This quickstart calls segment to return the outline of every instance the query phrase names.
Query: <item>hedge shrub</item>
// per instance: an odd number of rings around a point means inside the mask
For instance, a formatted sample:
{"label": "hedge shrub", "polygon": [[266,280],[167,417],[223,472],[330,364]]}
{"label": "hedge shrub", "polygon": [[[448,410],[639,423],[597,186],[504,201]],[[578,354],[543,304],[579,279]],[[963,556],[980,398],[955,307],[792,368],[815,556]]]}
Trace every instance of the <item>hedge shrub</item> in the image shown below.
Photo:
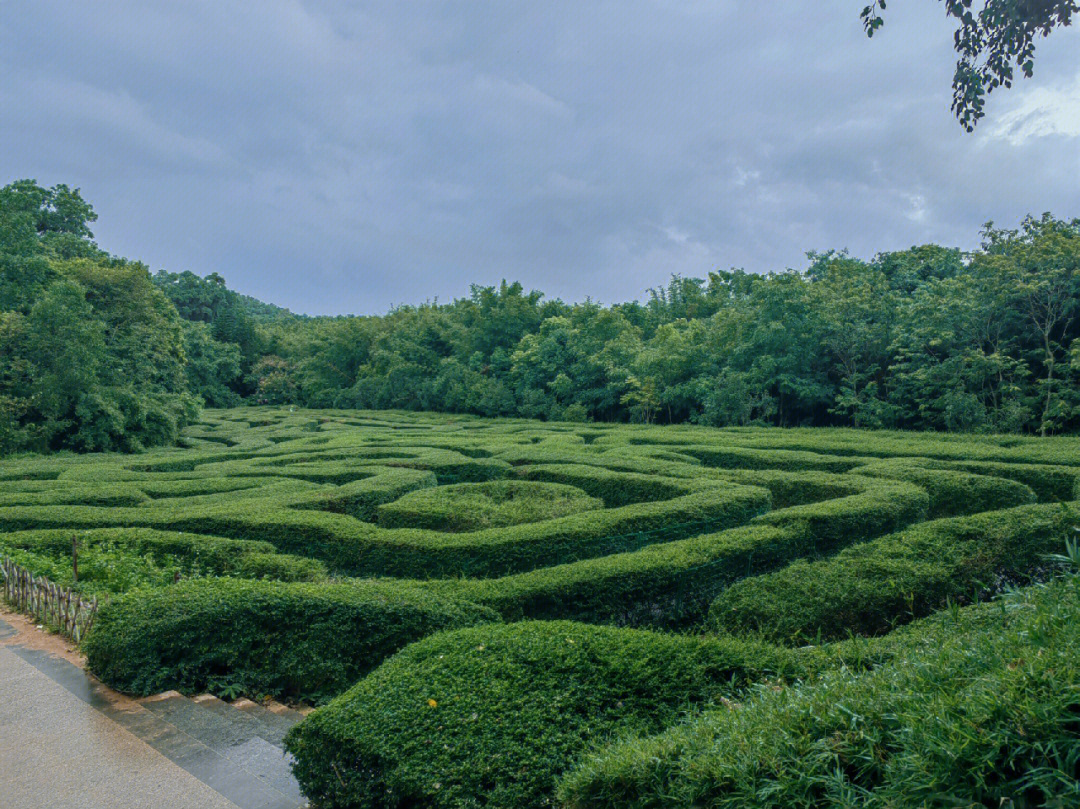
{"label": "hedge shrub", "polygon": [[200,533],[236,538],[255,538],[270,542],[280,551],[319,558],[334,571],[350,575],[378,575],[420,579],[463,575],[489,577],[626,550],[746,523],[769,509],[770,497],[765,489],[718,481],[693,493],[667,501],[635,504],[618,508],[590,511],[536,523],[458,534],[409,529],[382,529],[349,516],[302,508],[320,493],[287,499],[288,508],[278,498],[254,496],[228,503],[194,507],[181,503],[143,508],[105,508],[88,506],[0,508],[0,531],[26,530],[37,527],[90,528],[121,525]]}
{"label": "hedge shrub", "polygon": [[520,468],[517,473],[526,480],[560,483],[576,487],[601,500],[606,507],[611,508],[646,502],[669,500],[701,489],[697,482],[669,478],[661,476],[611,470],[602,467],[577,464],[542,464]]}
{"label": "hedge shrub", "polygon": [[285,582],[318,582],[327,578],[326,566],[319,560],[274,552],[269,553],[250,553],[241,557],[235,571],[227,571],[238,577],[248,579],[261,579]]}
{"label": "hedge shrub", "polygon": [[1058,504],[1028,506],[930,522],[850,548],[824,561],[798,560],[782,570],[742,580],[721,593],[709,609],[710,623],[719,631],[759,634],[771,640],[804,642],[809,639],[838,639],[853,634],[880,634],[895,625],[944,607],[948,600],[961,601],[978,592],[994,592],[1004,584],[1037,576],[1046,565],[1045,556],[1059,550],[1076,516],[1075,509]]}
{"label": "hedge shrub", "polygon": [[837,473],[844,473],[869,460],[856,457],[840,457],[814,452],[777,449],[763,449],[734,446],[691,446],[680,447],[680,451],[698,459],[707,466],[725,469],[739,469],[797,471],[821,471]]}
{"label": "hedge shrub", "polygon": [[102,680],[122,692],[144,695],[172,688],[188,693],[237,689],[248,695],[267,694],[319,702],[337,695],[400,648],[435,631],[498,620],[497,614],[486,608],[442,598],[400,581],[361,581],[336,584],[289,583],[235,579],[204,579],[181,582],[171,587],[137,590],[114,599],[100,609],[95,625],[83,643],[89,666]]}
{"label": "hedge shrub", "polygon": [[448,532],[463,532],[505,527],[557,518],[602,508],[605,503],[574,486],[530,480],[501,480],[481,483],[456,484],[437,488],[416,491],[377,508],[378,523],[385,528],[415,528]]}
{"label": "hedge shrub", "polygon": [[866,479],[866,483],[860,487],[855,476],[848,476],[853,487],[863,488],[858,493],[843,497],[779,509],[755,518],[753,524],[771,525],[789,530],[805,541],[803,555],[826,554],[867,539],[897,530],[905,526],[925,519],[929,509],[929,497],[923,488],[906,482]]}
{"label": "hedge shrub", "polygon": [[558,464],[591,466],[618,472],[628,472],[637,474],[660,475],[671,478],[718,478],[714,470],[704,467],[699,460],[690,456],[653,447],[636,447],[630,446],[561,448],[544,445],[534,446],[515,446],[509,449],[498,449],[496,457],[515,466],[519,474],[523,468]]}
{"label": "hedge shrub", "polygon": [[892,461],[880,462],[853,470],[854,474],[906,481],[921,486],[929,496],[928,517],[932,519],[955,516],[959,516],[1035,503],[1038,499],[1034,491],[1025,484],[1005,478],[951,470],[922,468],[900,459]]}
{"label": "hedge shrub", "polygon": [[1070,501],[1080,499],[1080,468],[1042,464],[1008,463],[989,461],[938,461],[917,459],[920,464],[929,468],[951,469],[1012,480],[1027,486],[1035,492],[1039,502],[1053,502]]}
{"label": "hedge shrub", "polygon": [[102,542],[107,542],[127,548],[133,553],[175,558],[217,572],[228,572],[243,556],[254,553],[274,553],[274,546],[267,542],[231,539],[197,534],[157,530],[144,528],[109,528],[74,531],[59,529],[30,530],[0,534],[0,543],[5,547],[29,550],[49,555],[70,557],[73,537],[77,539],[81,549]]}
{"label": "hedge shrub", "polygon": [[1077,698],[1080,682],[1080,583],[1074,576],[1046,586],[1020,591],[980,611],[977,621],[969,621],[962,610],[927,623],[898,660],[866,673],[846,666],[824,674],[813,683],[753,690],[746,699],[653,737],[624,740],[587,759],[560,783],[559,802],[566,809],[671,809],[709,806],[715,809],[811,809],[834,807],[1063,807],[1080,805]]}
{"label": "hedge shrub", "polygon": [[748,683],[769,676],[803,673],[803,665],[797,653],[751,642],[677,636],[564,622],[526,622],[510,625],[490,625],[437,634],[406,648],[329,705],[316,711],[289,733],[286,747],[298,759],[293,771],[306,795],[319,806],[367,809],[413,806],[444,807],[481,806],[527,809],[549,805],[557,777],[588,749],[627,731],[652,732],[672,723],[686,711],[732,696]]}
{"label": "hedge shrub", "polygon": [[143,477],[131,483],[152,499],[187,497],[221,493],[240,492],[264,485],[262,480],[230,477],[224,478],[207,477],[167,480]]}
{"label": "hedge shrub", "polygon": [[357,480],[302,498],[295,499],[289,504],[294,508],[321,510],[349,515],[361,520],[371,522],[376,519],[377,509],[382,504],[391,502],[412,491],[437,486],[436,474],[429,471],[399,468],[372,468],[372,476]]}
{"label": "hedge shrub", "polygon": [[[926,494],[910,484],[883,483],[861,477],[845,482],[843,491],[862,491],[834,502],[854,502],[850,510],[825,503],[777,511],[765,516],[781,517],[771,526],[761,517],[745,527],[654,545],[633,552],[619,553],[490,580],[455,580],[430,583],[433,590],[491,606],[509,620],[525,618],[566,618],[624,625],[672,628],[691,626],[703,618],[713,597],[737,580],[776,569],[800,557],[875,537],[921,519],[925,512]],[[835,480],[822,481],[818,473],[802,473],[820,485],[838,485]]]}
{"label": "hedge shrub", "polygon": [[869,489],[866,480],[862,478],[816,471],[802,472],[791,472],[776,470],[704,470],[714,472],[722,478],[742,484],[762,486],[770,491],[774,511],[858,494]]}
{"label": "hedge shrub", "polygon": [[17,506],[82,505],[107,506],[136,506],[150,502],[150,498],[138,488],[129,484],[111,484],[95,486],[83,485],[55,485],[51,490],[31,492],[10,492],[0,493],[0,507]]}

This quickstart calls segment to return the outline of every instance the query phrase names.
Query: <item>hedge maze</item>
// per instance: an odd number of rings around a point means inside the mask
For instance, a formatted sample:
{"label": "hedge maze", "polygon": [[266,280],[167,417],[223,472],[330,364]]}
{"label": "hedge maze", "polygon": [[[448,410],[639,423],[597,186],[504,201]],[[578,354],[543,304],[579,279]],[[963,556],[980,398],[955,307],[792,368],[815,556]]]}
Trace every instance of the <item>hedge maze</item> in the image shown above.
{"label": "hedge maze", "polygon": [[[649,762],[678,759],[667,736],[627,749],[627,738],[661,733],[690,713],[706,715],[762,686],[816,682],[842,692],[833,675],[888,664],[902,638],[924,639],[944,630],[935,612],[960,609],[974,627],[986,607],[970,606],[1010,587],[1045,580],[1075,520],[1073,504],[1080,496],[1080,441],[1064,438],[979,437],[842,430],[670,427],[532,422],[439,415],[248,408],[209,412],[184,435],[185,446],[132,455],[26,457],[0,464],[0,553],[65,584],[73,536],[80,546],[80,589],[111,595],[85,645],[90,665],[104,680],[129,693],[227,691],[328,703],[289,736],[301,785],[320,806],[429,806],[665,805],[638,776],[660,783]],[[684,746],[701,729],[672,731]],[[762,716],[793,708],[769,704],[757,710]],[[687,786],[686,806],[701,797]]]}

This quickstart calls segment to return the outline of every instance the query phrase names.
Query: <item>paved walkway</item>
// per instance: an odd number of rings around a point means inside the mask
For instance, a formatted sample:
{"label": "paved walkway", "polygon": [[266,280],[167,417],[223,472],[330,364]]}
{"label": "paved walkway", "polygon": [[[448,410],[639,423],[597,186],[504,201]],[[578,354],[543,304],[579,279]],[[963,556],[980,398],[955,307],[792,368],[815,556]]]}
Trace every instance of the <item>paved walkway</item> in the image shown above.
{"label": "paved walkway", "polygon": [[[265,761],[238,760],[231,748],[214,746],[214,740],[199,736],[201,727],[186,726],[106,688],[82,670],[79,659],[62,639],[44,635],[19,615],[0,615],[0,807],[7,809],[289,809],[302,805],[294,782],[283,785],[267,781]],[[277,768],[288,772],[280,750],[263,745],[277,753]],[[261,759],[273,758],[260,748]]]}

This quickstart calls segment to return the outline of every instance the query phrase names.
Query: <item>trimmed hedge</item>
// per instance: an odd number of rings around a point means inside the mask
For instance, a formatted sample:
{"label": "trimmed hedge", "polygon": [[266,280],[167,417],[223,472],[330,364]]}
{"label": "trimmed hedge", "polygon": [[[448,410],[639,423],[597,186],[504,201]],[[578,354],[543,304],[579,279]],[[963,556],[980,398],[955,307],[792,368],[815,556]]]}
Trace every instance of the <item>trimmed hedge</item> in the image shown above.
{"label": "trimmed hedge", "polygon": [[378,507],[378,522],[384,528],[416,528],[447,532],[464,532],[503,527],[552,519],[602,508],[605,503],[574,486],[530,480],[501,480],[481,483],[458,484],[412,492],[399,499]]}
{"label": "trimmed hedge", "polygon": [[265,485],[261,480],[242,478],[220,478],[206,477],[189,479],[161,480],[154,478],[147,479],[143,475],[143,479],[131,483],[151,498],[155,499],[187,497],[234,492],[240,492]]}
{"label": "trimmed hedge", "polygon": [[815,639],[838,639],[853,634],[881,634],[897,624],[942,608],[949,601],[962,601],[977,592],[994,592],[1005,583],[1024,580],[1040,573],[1047,555],[1058,551],[1077,516],[1074,508],[1058,505],[1036,505],[926,523],[846,550],[829,559],[817,561],[800,560],[779,571],[742,580],[724,591],[709,608],[710,624],[719,631],[759,635],[771,640],[803,642]]}
{"label": "trimmed hedge", "polygon": [[680,480],[654,475],[615,471],[601,467],[577,464],[547,464],[520,468],[517,473],[527,480],[565,484],[579,488],[593,497],[599,498],[608,509],[639,503],[667,500],[690,493],[703,487],[696,482]]}
{"label": "trimmed hedge", "polygon": [[319,492],[325,491],[327,487],[297,479],[269,477],[258,479],[262,485],[241,491],[225,491],[201,494],[190,494],[172,497],[162,497],[142,506],[155,509],[162,513],[181,513],[193,510],[200,510],[216,507],[231,507],[238,503],[250,499],[257,499],[267,503],[292,503],[298,501],[306,502],[317,497]]}
{"label": "trimmed hedge", "polygon": [[[625,625],[671,628],[690,626],[704,618],[710,600],[726,586],[740,579],[776,569],[800,557],[879,536],[923,518],[927,500],[924,491],[908,484],[876,481],[864,478],[837,479],[823,473],[796,473],[816,485],[838,487],[832,490],[858,492],[837,500],[773,512],[744,527],[673,542],[655,544],[635,552],[615,554],[492,580],[456,580],[430,583],[433,590],[491,606],[508,620],[527,618],[562,618]],[[792,473],[774,473],[777,481],[789,486]],[[774,525],[765,524],[768,517],[776,517]]]}
{"label": "trimmed hedge", "polygon": [[96,486],[82,485],[64,485],[54,482],[54,488],[45,491],[27,492],[6,491],[0,494],[0,507],[17,506],[88,505],[99,506],[137,506],[150,502],[150,498],[138,488],[129,484],[109,484]]}
{"label": "trimmed hedge", "polygon": [[479,606],[440,598],[403,582],[362,581],[339,584],[288,583],[234,579],[205,579],[180,582],[172,587],[134,591],[105,603],[83,645],[91,670],[105,682],[123,692],[144,695],[172,688],[188,693],[237,689],[250,695],[267,694],[319,702],[339,694],[401,647],[438,630],[500,620],[495,612]]}
{"label": "trimmed hedge", "polygon": [[56,529],[30,530],[0,534],[0,545],[51,555],[70,556],[73,536],[77,537],[81,547],[107,542],[130,549],[133,553],[175,558],[187,562],[196,563],[206,568],[224,572],[230,569],[242,556],[253,553],[274,553],[274,546],[267,542],[231,539],[197,534],[157,530],[144,528],[101,528],[74,532],[70,530]]}
{"label": "trimmed hedge", "polygon": [[[1040,464],[1080,466],[1074,437],[1026,438],[1014,435],[986,436],[966,434],[918,433],[907,431],[871,431],[856,429],[769,428],[730,433],[732,442],[740,446],[766,450],[792,450],[842,456],[885,457],[919,457],[960,461],[990,461],[1014,464]],[[652,441],[657,442],[661,437],[657,435]]]}
{"label": "trimmed hedge", "polygon": [[775,470],[705,470],[712,471],[726,479],[745,485],[762,486],[770,491],[774,511],[858,494],[867,490],[868,484],[861,478],[822,472],[790,472]]}
{"label": "trimmed hedge", "polygon": [[520,470],[535,465],[571,464],[592,466],[613,471],[665,476],[673,478],[718,477],[713,471],[702,466],[699,460],[690,456],[651,447],[620,446],[611,448],[590,447],[557,448],[546,444],[536,446],[518,446],[498,451],[497,458],[508,462]]}
{"label": "trimmed hedge", "polygon": [[900,460],[881,462],[855,469],[854,474],[906,481],[920,486],[927,492],[930,499],[928,516],[932,519],[973,514],[989,510],[1001,509],[1035,503],[1037,499],[1035,492],[1027,485],[1000,477],[948,470],[923,468]]}
{"label": "trimmed hedge", "polygon": [[252,553],[242,556],[233,574],[240,578],[270,580],[284,582],[317,582],[327,579],[327,571],[325,565],[319,560],[274,552],[268,553]]}
{"label": "trimmed hedge", "polygon": [[305,498],[295,500],[290,504],[295,508],[321,510],[348,515],[364,521],[372,522],[376,519],[378,506],[391,502],[410,492],[437,486],[437,480],[434,472],[401,468],[374,468],[372,476],[350,482]]}
{"label": "trimmed hedge", "polygon": [[490,580],[455,579],[431,582],[425,585],[435,592],[480,603],[497,610],[507,620],[534,619],[567,619],[630,626],[671,628],[688,627],[702,620],[713,597],[728,585],[740,578],[784,565],[803,551],[803,544],[781,529],[760,526],[736,528],[713,534],[649,546],[635,552],[621,553]]}
{"label": "trimmed hedge", "polygon": [[[861,541],[897,530],[926,518],[930,501],[925,489],[900,481],[875,480],[866,478],[866,483],[858,493],[843,497],[781,509],[755,518],[751,524],[771,525],[788,530],[805,541],[803,555],[827,554]],[[853,487],[858,487],[856,476],[849,476]]]}
{"label": "trimmed hedge", "polygon": [[1009,463],[986,461],[938,461],[919,459],[912,459],[918,461],[920,465],[935,469],[951,469],[1012,480],[1027,486],[1035,492],[1039,502],[1060,502],[1080,499],[1080,468],[1039,464]]}
{"label": "trimmed hedge", "polygon": [[896,661],[866,673],[844,666],[811,682],[777,689],[760,688],[731,708],[718,709],[652,738],[624,740],[589,758],[563,780],[557,794],[564,809],[672,809],[709,806],[715,809],[818,809],[822,807],[974,807],[1025,806],[1066,807],[1079,805],[1077,693],[1080,686],[1080,582],[1074,575],[1045,587],[1029,588],[974,612],[962,610],[933,619],[903,638],[904,653]]}
{"label": "trimmed hedge", "polygon": [[549,806],[557,777],[588,749],[627,731],[654,732],[675,721],[688,710],[735,695],[744,685],[768,676],[802,674],[805,666],[798,653],[750,642],[676,636],[566,622],[527,622],[510,625],[490,625],[437,634],[410,646],[291,731],[285,743],[297,760],[293,770],[305,794],[321,807],[377,808],[486,806],[519,809]]}
{"label": "trimmed hedge", "polygon": [[680,451],[698,459],[706,466],[727,469],[774,470],[793,472],[804,471],[820,471],[836,473],[844,473],[872,459],[853,457],[838,457],[816,452],[775,449],[763,449],[733,446],[683,446]]}
{"label": "trimmed hedge", "polygon": [[378,575],[420,579],[462,575],[492,577],[640,547],[742,524],[769,510],[769,491],[720,481],[689,495],[662,502],[633,504],[619,508],[591,511],[542,522],[461,534],[450,534],[413,529],[382,529],[344,515],[296,508],[310,502],[312,494],[286,501],[294,507],[286,508],[278,499],[253,496],[231,504],[194,508],[178,504],[167,508],[29,507],[0,508],[0,531],[24,530],[36,527],[92,528],[113,525],[139,526],[240,538],[257,538],[271,542],[279,551],[318,558],[340,573],[352,575]]}

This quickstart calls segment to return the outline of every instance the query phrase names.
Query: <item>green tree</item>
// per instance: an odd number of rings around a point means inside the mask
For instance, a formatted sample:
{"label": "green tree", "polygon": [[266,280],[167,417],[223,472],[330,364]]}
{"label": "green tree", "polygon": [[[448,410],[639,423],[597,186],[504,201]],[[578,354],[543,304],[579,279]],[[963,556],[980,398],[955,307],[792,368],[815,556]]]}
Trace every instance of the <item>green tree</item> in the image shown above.
{"label": "green tree", "polygon": [[153,286],[145,266],[110,257],[91,242],[88,224],[96,218],[77,190],[61,185],[46,190],[29,181],[19,181],[0,190],[0,329],[2,333],[0,388],[0,450],[34,449],[127,450],[176,441],[180,430],[195,416],[195,400],[188,394],[180,320],[173,305]]}
{"label": "green tree", "polygon": [[976,265],[986,271],[1008,276],[1014,288],[1015,311],[1021,313],[1030,341],[1034,342],[1043,372],[1039,381],[1041,408],[1038,429],[1043,435],[1058,428],[1071,418],[1077,403],[1074,391],[1056,371],[1075,336],[1074,326],[1080,306],[1080,221],[1061,222],[1046,214],[1040,219],[1028,218],[1023,221],[1019,230],[996,230],[989,224],[984,233],[984,252],[976,258]]}
{"label": "green tree", "polygon": [[816,309],[820,311],[823,322],[822,346],[831,356],[839,387],[831,412],[844,416],[856,427],[881,427],[892,420],[879,394],[884,378],[883,372],[889,356],[888,349],[892,337],[895,303],[887,277],[878,264],[869,265],[842,254],[829,253],[822,255],[811,254],[812,265],[808,273],[815,281],[812,287]]}
{"label": "green tree", "polygon": [[208,326],[204,323],[185,321],[183,325],[184,349],[186,360],[185,370],[190,391],[201,398],[206,406],[218,408],[236,407],[242,400],[233,388],[241,375],[240,350],[236,344],[215,341]]}
{"label": "green tree", "polygon": [[901,426],[923,429],[974,431],[1014,431],[1024,428],[1032,417],[1026,394],[1029,369],[1019,358],[1015,324],[1009,317],[1009,304],[1015,292],[1011,279],[996,272],[983,272],[935,281],[921,287],[899,307],[900,324],[891,348],[895,355],[890,396]]}

